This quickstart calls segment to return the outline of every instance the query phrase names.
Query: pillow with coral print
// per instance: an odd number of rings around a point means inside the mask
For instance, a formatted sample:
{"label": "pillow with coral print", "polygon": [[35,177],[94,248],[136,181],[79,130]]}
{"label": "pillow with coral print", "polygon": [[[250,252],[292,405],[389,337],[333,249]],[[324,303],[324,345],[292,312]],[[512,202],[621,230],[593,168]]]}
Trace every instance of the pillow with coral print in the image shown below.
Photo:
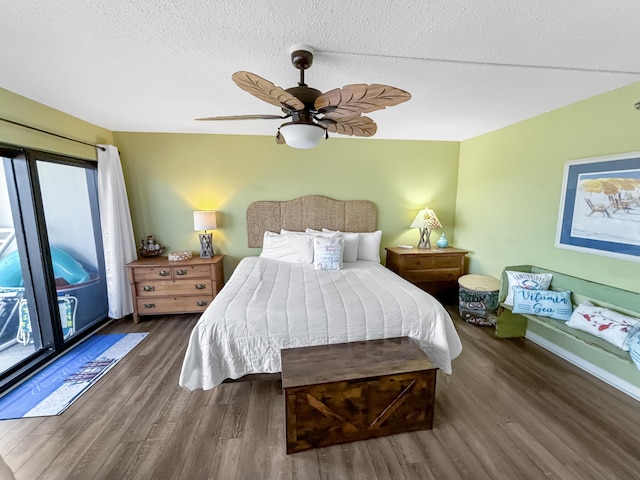
{"label": "pillow with coral print", "polygon": [[625,351],[629,351],[629,347],[626,343],[627,338],[634,327],[640,324],[640,319],[632,317],[601,307],[592,305],[588,302],[582,302],[574,311],[570,319],[567,323],[568,326],[584,331],[600,338]]}

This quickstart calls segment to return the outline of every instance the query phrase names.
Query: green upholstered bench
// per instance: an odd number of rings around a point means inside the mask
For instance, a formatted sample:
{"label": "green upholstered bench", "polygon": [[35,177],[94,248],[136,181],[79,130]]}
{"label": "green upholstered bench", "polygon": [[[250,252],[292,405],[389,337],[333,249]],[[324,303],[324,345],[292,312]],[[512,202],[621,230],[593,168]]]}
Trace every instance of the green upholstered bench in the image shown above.
{"label": "green upholstered bench", "polygon": [[[640,393],[640,372],[631,359],[628,353],[603,340],[588,333],[567,326],[565,322],[550,318],[527,314],[513,314],[512,307],[504,304],[509,284],[505,271],[516,271],[534,273],[553,273],[550,290],[570,290],[573,308],[584,301],[628,315],[640,318],[640,293],[625,290],[589,281],[531,265],[505,267],[501,276],[499,295],[500,304],[496,326],[496,336],[500,338],[520,337],[525,336],[553,351],[555,347],[560,347],[562,352],[570,354],[561,356],[610,383],[614,383],[607,378],[606,372],[627,382],[636,387]],[[585,368],[580,359],[586,364],[594,365],[596,369]],[[605,375],[599,375],[599,369],[604,370]]]}

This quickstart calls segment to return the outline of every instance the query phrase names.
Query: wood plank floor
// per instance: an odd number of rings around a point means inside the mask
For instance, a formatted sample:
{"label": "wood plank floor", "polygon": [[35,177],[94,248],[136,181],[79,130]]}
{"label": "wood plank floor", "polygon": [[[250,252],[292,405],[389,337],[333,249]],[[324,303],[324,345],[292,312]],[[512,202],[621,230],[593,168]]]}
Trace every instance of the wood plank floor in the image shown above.
{"label": "wood plank floor", "polygon": [[463,343],[463,353],[454,363],[454,376],[448,377],[438,373],[434,429],[285,455],[283,396],[278,381],[260,381],[224,384],[210,391],[189,393],[179,388],[177,383],[188,336],[195,323],[196,316],[160,316],[136,325],[124,319],[107,327],[107,332],[149,331],[150,335],[61,416],[0,421],[0,453],[19,479],[249,479],[395,479],[627,479],[640,478],[640,404],[525,339],[495,340],[491,328],[466,324],[451,310]]}

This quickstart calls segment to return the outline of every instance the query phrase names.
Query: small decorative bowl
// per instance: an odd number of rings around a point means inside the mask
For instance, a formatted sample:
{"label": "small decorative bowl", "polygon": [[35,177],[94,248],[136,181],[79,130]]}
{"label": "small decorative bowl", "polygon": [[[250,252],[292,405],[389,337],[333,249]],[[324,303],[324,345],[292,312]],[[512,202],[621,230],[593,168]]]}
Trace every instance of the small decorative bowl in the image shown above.
{"label": "small decorative bowl", "polygon": [[187,260],[192,258],[192,252],[190,251],[178,251],[174,252],[170,252],[168,255],[168,260],[171,261],[178,261]]}

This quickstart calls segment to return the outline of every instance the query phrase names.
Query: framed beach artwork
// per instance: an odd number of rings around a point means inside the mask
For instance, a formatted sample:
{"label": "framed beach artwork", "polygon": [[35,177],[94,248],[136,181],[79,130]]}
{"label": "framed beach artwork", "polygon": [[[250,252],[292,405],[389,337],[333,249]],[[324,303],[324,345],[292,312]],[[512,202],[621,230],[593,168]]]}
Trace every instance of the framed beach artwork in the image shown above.
{"label": "framed beach artwork", "polygon": [[562,193],[555,246],[590,253],[640,261],[640,151],[625,154],[603,157],[574,160],[565,163]]}

